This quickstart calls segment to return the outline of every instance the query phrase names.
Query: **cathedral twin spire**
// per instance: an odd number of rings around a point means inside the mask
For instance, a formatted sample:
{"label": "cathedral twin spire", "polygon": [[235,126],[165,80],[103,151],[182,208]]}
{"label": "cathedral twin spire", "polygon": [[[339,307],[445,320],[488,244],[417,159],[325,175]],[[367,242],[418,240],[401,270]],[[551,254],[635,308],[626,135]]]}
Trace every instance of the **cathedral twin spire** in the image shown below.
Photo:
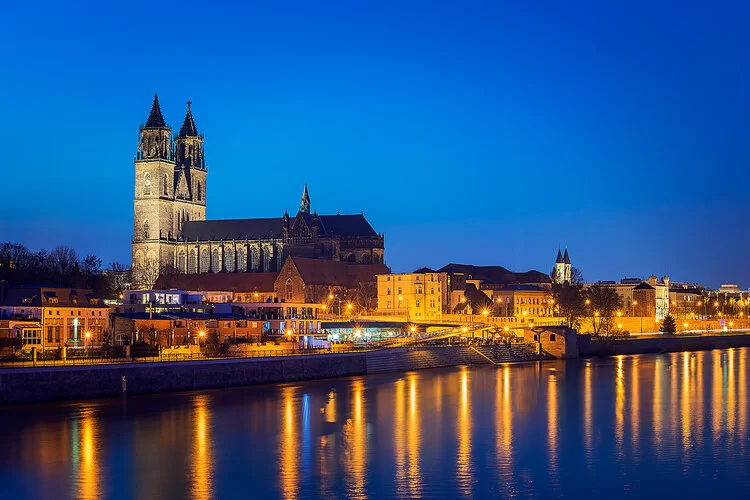
{"label": "cathedral twin spire", "polygon": [[[149,129],[154,129],[158,128],[167,129],[171,129],[166,124],[159,104],[158,93],[155,92],[154,99],[150,113],[144,128]],[[178,135],[178,137],[198,137],[199,135],[193,118],[191,109],[192,101],[187,101],[187,112],[182,126]]]}

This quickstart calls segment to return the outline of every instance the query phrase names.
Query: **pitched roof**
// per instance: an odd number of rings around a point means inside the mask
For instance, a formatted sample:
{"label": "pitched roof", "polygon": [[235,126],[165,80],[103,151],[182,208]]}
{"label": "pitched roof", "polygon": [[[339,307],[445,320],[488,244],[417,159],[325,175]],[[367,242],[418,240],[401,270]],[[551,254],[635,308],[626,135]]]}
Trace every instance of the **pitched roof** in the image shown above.
{"label": "pitched roof", "polygon": [[412,272],[415,274],[421,274],[432,273],[436,273],[436,271],[430,268],[426,267],[422,267]]}
{"label": "pitched roof", "polygon": [[187,102],[188,107],[184,121],[179,133],[179,137],[197,137],[198,135],[197,129],[195,125],[191,110],[191,101]]}
{"label": "pitched roof", "polygon": [[[283,217],[277,218],[266,218],[190,221],[184,223],[181,233],[182,241],[204,241],[258,239],[277,239],[283,237]],[[334,235],[348,237],[360,236],[371,237],[379,237],[362,214],[354,215],[319,215],[320,226],[319,235]],[[312,225],[313,214],[303,214],[308,225]]]}
{"label": "pitched roof", "polygon": [[555,263],[557,264],[564,263],[562,254],[560,249],[558,249],[558,252],[557,257]]}
{"label": "pitched roof", "polygon": [[323,234],[346,236],[362,236],[377,237],[378,235],[366,219],[363,214],[347,215],[320,215],[319,218]]}
{"label": "pitched roof", "polygon": [[568,252],[568,250],[566,247],[563,258],[563,263],[568,265],[571,264]]}
{"label": "pitched roof", "polygon": [[155,94],[154,99],[150,113],[147,121],[145,127],[148,128],[167,128],[166,124],[161,111],[158,99],[158,94]]}
{"label": "pitched roof", "polygon": [[157,279],[154,289],[171,288],[196,291],[261,292],[274,292],[274,283],[278,273],[273,272],[261,273],[217,273],[183,274],[161,276]]}
{"label": "pitched roof", "polygon": [[250,219],[209,220],[199,221],[188,221],[184,223],[181,233],[181,240],[186,241],[206,241],[229,240],[260,239],[278,239],[282,237],[283,218],[255,218]]}
{"label": "pitched roof", "polygon": [[654,290],[654,287],[649,284],[646,282],[641,282],[641,283],[633,288],[635,290]]}
{"label": "pitched roof", "polygon": [[283,266],[293,264],[306,285],[342,286],[352,288],[361,283],[377,283],[377,274],[390,274],[390,269],[384,264],[359,264],[347,262],[300,257],[289,257]]}
{"label": "pitched roof", "polygon": [[462,273],[472,277],[469,279],[478,279],[490,284],[538,283],[550,283],[549,275],[533,270],[523,273],[515,273],[506,269],[501,266],[477,266],[451,263],[439,269],[438,272],[458,273]]}
{"label": "pitched roof", "polygon": [[27,286],[20,285],[8,287],[4,299],[0,301],[0,305],[11,306],[48,307],[46,306],[59,307],[96,307],[109,308],[98,296],[94,294],[92,290],[88,289],[80,289],[64,287]]}

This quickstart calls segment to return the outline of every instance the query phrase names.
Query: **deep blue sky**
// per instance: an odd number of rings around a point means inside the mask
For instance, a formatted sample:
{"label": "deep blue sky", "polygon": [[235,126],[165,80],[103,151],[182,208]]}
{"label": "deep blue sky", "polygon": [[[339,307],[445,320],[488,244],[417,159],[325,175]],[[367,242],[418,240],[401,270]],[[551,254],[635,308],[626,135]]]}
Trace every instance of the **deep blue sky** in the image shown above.
{"label": "deep blue sky", "polygon": [[547,2],[368,2],[351,0],[340,2],[169,3],[9,2],[0,17],[0,141],[3,162],[0,192],[0,240],[18,240],[35,249],[63,244],[113,260],[129,262],[132,228],[133,162],[139,125],[146,120],[154,91],[159,92],[166,120],[178,129],[190,98],[198,128],[206,137],[209,218],[278,216],[297,207],[305,179],[309,184],[313,207],[322,213],[363,211],[377,231],[386,233],[386,261],[397,272],[454,262],[503,265],[514,270],[550,270],[559,244],[568,245],[573,261],[589,280],[668,273],[673,279],[699,281],[714,286],[727,281],[750,287],[749,231],[746,210],[750,136],[750,2]]}

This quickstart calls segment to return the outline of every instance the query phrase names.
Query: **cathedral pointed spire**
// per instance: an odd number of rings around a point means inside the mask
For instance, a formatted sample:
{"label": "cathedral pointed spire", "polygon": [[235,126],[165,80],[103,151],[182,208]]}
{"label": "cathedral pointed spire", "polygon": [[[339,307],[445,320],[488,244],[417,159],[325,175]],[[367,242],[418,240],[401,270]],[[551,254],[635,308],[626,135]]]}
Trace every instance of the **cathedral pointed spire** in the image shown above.
{"label": "cathedral pointed spire", "polygon": [[192,101],[187,101],[187,110],[186,114],[185,119],[179,133],[179,137],[197,137],[198,135],[197,129],[195,125],[191,110]]}
{"label": "cathedral pointed spire", "polygon": [[570,265],[571,263],[567,247],[566,248],[564,253],[563,260],[564,264]]}
{"label": "cathedral pointed spire", "polygon": [[555,263],[558,264],[564,263],[563,257],[561,251],[559,247],[557,257]]}
{"label": "cathedral pointed spire", "polygon": [[310,200],[307,185],[305,181],[304,189],[300,204],[299,211],[303,213],[310,214]]}
{"label": "cathedral pointed spire", "polygon": [[148,128],[166,128],[166,124],[161,111],[158,98],[158,94],[155,93],[154,99],[150,113],[147,121],[145,127]]}

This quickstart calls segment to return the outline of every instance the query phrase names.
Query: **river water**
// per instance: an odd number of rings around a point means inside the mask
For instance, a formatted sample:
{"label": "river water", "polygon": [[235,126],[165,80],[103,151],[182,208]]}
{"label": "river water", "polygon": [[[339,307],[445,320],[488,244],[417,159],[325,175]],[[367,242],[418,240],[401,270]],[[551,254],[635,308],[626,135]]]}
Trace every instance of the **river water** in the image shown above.
{"label": "river water", "polygon": [[585,495],[639,498],[692,498],[747,497],[750,486],[750,433],[748,429],[748,349],[725,350],[497,366],[468,367],[212,391],[68,403],[0,407],[0,497],[7,498],[337,498],[579,497]]}

